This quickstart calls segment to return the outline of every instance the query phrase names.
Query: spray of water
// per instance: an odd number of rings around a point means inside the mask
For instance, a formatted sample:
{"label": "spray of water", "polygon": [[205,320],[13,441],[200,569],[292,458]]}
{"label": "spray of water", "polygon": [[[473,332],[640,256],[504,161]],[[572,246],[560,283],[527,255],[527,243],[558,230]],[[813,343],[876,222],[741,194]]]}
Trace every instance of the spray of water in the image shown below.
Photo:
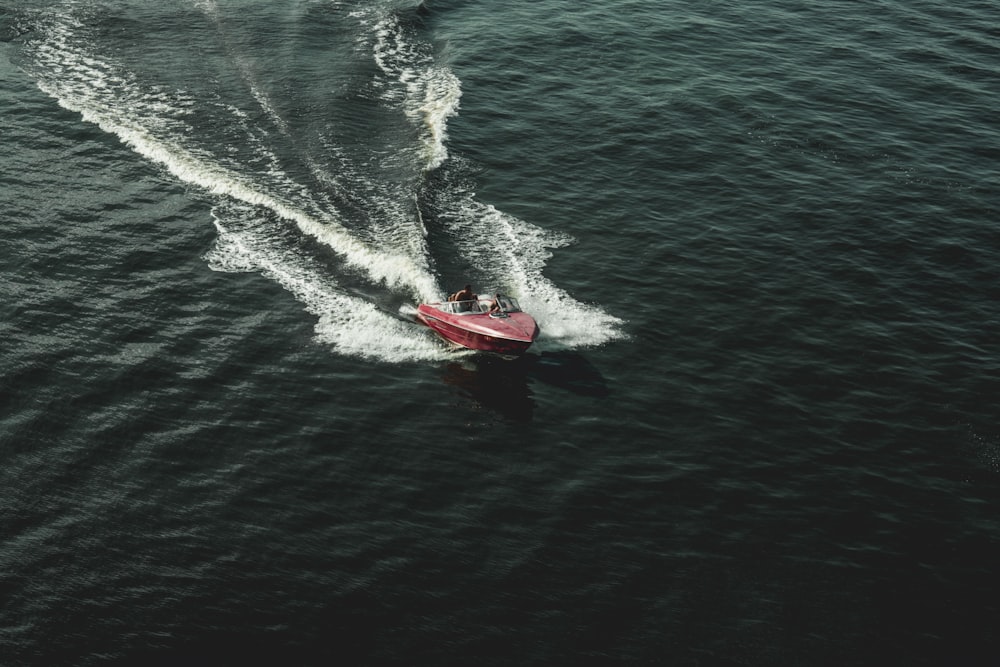
{"label": "spray of water", "polygon": [[[317,318],[316,339],[343,353],[393,362],[446,358],[447,348],[412,321],[412,304],[392,313],[341,285],[348,272],[396,293],[408,294],[416,302],[441,298],[415,192],[410,199],[343,157],[332,138],[318,137],[339,170],[332,172],[307,155],[299,155],[321,190],[290,177],[270,145],[277,140],[295,149],[295,137],[256,75],[251,62],[226,41],[220,11],[214,0],[192,0],[219,32],[231,61],[270,127],[256,126],[247,113],[231,102],[143,81],[123,63],[102,53],[101,45],[74,16],[75,2],[45,13],[44,38],[31,45],[31,70],[40,88],[64,106],[121,140],[136,153],[217,200],[212,215],[219,239],[206,258],[212,268],[222,271],[255,271],[277,282]],[[542,346],[571,347],[600,344],[621,335],[621,321],[596,307],[578,302],[542,275],[552,248],[566,246],[572,239],[545,231],[476,200],[473,194],[457,187],[441,197],[449,211],[440,222],[460,253],[500,287],[519,297],[526,310],[536,316],[543,330]],[[462,89],[456,76],[435,61],[429,46],[416,38],[393,12],[374,9],[354,11],[365,44],[377,66],[381,104],[400,109],[417,134],[426,172],[437,169],[448,159],[446,121],[457,112]],[[290,230],[313,238],[340,259],[342,269],[314,257],[287,238]],[[367,229],[351,228],[337,211],[337,202],[362,210],[378,209]],[[203,128],[206,116],[216,134],[223,127],[226,144]]]}

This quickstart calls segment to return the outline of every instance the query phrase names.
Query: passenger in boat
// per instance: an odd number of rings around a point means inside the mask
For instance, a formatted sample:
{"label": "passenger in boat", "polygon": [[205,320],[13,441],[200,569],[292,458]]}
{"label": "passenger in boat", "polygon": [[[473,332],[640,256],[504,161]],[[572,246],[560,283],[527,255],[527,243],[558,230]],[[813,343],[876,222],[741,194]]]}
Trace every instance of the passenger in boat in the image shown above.
{"label": "passenger in boat", "polygon": [[462,311],[469,311],[478,298],[476,294],[472,292],[471,285],[467,284],[463,289],[449,296],[447,301],[458,302],[464,302],[459,305],[459,309]]}
{"label": "passenger in boat", "polygon": [[467,284],[462,290],[456,292],[448,297],[448,301],[459,301],[476,300],[477,296],[472,292],[471,285]]}
{"label": "passenger in boat", "polygon": [[501,312],[502,308],[500,302],[500,295],[496,294],[491,304],[490,303],[489,313]]}

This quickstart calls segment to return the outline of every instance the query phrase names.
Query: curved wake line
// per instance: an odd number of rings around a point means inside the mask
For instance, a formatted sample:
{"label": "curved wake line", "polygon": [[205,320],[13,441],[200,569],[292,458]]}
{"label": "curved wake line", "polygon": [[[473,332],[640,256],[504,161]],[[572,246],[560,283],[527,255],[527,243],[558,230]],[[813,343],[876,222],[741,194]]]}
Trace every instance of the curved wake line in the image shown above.
{"label": "curved wake line", "polygon": [[[219,234],[215,247],[205,255],[205,259],[214,270],[237,272],[255,271],[278,283],[311,313],[317,317],[316,339],[319,343],[331,346],[343,354],[395,363],[448,359],[448,351],[426,330],[415,322],[407,322],[381,311],[372,303],[344,293],[329,274],[307,257],[293,256],[293,250],[269,243],[269,238],[256,233],[233,230],[228,227],[217,210],[212,211],[213,222]],[[241,222],[254,215],[252,210],[235,211]]]}
{"label": "curved wake line", "polygon": [[457,239],[461,254],[472,259],[474,265],[481,269],[485,278],[499,281],[494,286],[517,297],[525,311],[534,316],[541,329],[538,345],[542,347],[568,348],[597,346],[610,341],[628,337],[623,331],[624,321],[595,306],[579,302],[544,276],[543,270],[552,253],[547,249],[565,246],[572,242],[572,238],[545,230],[502,212],[491,205],[478,202],[470,192],[453,192],[454,199],[446,204],[454,215],[449,217],[450,233]]}
{"label": "curved wake line", "polygon": [[[180,181],[202,189],[239,214],[224,221],[212,211],[220,240],[206,258],[213,270],[258,271],[281,285],[318,318],[316,338],[343,353],[391,361],[452,359],[455,354],[429,332],[413,335],[416,324],[379,309],[373,302],[345,292],[316,258],[287,247],[287,231],[294,228],[331,249],[345,264],[393,290],[409,292],[417,301],[438,301],[442,293],[432,269],[419,203],[414,203],[415,219],[388,193],[360,172],[354,174],[381,195],[373,201],[352,192],[349,162],[346,183],[303,156],[313,175],[359,206],[389,207],[374,217],[375,243],[407,243],[393,250],[374,249],[341,225],[329,193],[313,192],[284,173],[265,130],[251,124],[248,116],[233,105],[200,102],[203,111],[223,109],[227,116],[218,119],[236,130],[230,141],[247,144],[254,157],[250,163],[233,163],[200,146],[189,117],[199,110],[197,97],[139,84],[131,72],[80,47],[82,25],[71,16],[59,16],[47,40],[35,45],[36,84],[61,105],[117,138],[137,154],[158,165]],[[594,346],[623,336],[621,320],[594,306],[578,302],[542,274],[552,248],[566,245],[573,239],[539,228],[477,201],[475,195],[449,183],[439,194],[448,209],[442,221],[458,252],[499,288],[511,292],[541,324],[538,348]],[[383,74],[402,85],[403,109],[411,120],[425,119],[429,133],[422,138],[432,149],[431,167],[445,160],[446,119],[457,111],[460,86],[450,71],[435,66],[421,47],[408,41],[397,16],[378,14],[375,55]],[[283,134],[282,121],[254,81],[247,64],[235,63],[258,103]],[[212,20],[218,9],[213,0],[194,0]],[[399,52],[397,61],[391,60],[393,48]],[[294,225],[277,224],[274,216]]]}
{"label": "curved wake line", "polygon": [[[435,298],[440,292],[432,276],[405,256],[371,250],[335,222],[321,222],[301,209],[246,182],[239,174],[212,162],[211,156],[202,154],[156,136],[147,126],[169,128],[171,122],[164,117],[131,118],[93,98],[94,92],[125,89],[133,96],[139,87],[127,80],[109,81],[108,68],[96,58],[77,53],[63,40],[49,47],[51,56],[76,54],[76,61],[65,62],[59,57],[51,57],[57,72],[64,68],[77,70],[76,75],[83,75],[89,97],[40,77],[36,82],[41,90],[55,99],[62,107],[80,114],[84,120],[117,137],[138,154],[165,168],[179,180],[199,187],[213,194],[268,208],[280,217],[295,223],[300,230],[322,242],[343,257],[348,264],[364,271],[375,280],[389,287],[414,289],[419,299]],[[163,100],[144,98],[128,101],[135,105],[164,106]]]}
{"label": "curved wake line", "polygon": [[201,162],[195,154],[177,146],[170,146],[159,141],[142,129],[132,128],[111,119],[97,111],[57,98],[62,106],[80,113],[84,119],[117,136],[139,154],[163,166],[173,175],[182,181],[198,186],[213,194],[228,196],[246,203],[266,207],[284,219],[294,222],[301,231],[312,236],[343,256],[350,265],[364,270],[375,279],[391,287],[415,287],[422,298],[439,293],[435,281],[428,276],[424,277],[409,258],[397,255],[385,255],[370,250],[334,223],[321,223],[305,212],[242,182],[237,174],[218,167],[210,167]]}
{"label": "curved wake line", "polygon": [[[422,44],[409,41],[398,15],[384,10],[371,9],[355,11],[352,15],[363,20],[373,18],[376,41],[373,47],[374,61],[383,74],[404,88],[401,101],[404,113],[423,133],[425,172],[439,167],[448,159],[447,140],[447,120],[458,113],[461,95],[461,82],[448,68],[437,65]],[[397,91],[389,88],[382,97],[387,101],[396,102]]]}

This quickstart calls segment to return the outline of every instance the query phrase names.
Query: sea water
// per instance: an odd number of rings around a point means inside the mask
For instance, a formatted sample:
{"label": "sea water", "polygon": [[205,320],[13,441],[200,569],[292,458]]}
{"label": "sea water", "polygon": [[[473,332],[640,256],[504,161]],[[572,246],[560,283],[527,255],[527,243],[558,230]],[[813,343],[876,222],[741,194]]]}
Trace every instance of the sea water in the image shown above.
{"label": "sea water", "polygon": [[[1000,479],[1000,397],[997,77],[1000,9],[988,2],[681,3],[623,0],[611,3],[449,1],[26,0],[0,5],[3,227],[0,449],[0,665],[203,664],[787,665],[990,664],[997,654]],[[543,330],[528,356],[513,363],[453,350],[414,320],[415,306],[466,285],[514,294]]]}

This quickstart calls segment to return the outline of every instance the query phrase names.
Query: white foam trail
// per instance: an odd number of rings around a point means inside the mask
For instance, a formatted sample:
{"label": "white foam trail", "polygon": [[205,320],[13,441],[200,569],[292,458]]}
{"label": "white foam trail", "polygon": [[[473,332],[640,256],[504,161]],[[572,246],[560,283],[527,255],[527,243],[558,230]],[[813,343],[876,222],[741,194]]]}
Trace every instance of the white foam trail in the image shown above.
{"label": "white foam trail", "polygon": [[218,207],[213,212],[213,218],[218,234],[216,245],[205,257],[214,270],[239,272],[256,271],[278,283],[318,319],[315,329],[317,342],[331,346],[343,354],[397,363],[412,361],[439,360],[450,358],[448,350],[422,325],[395,317],[378,309],[371,302],[345,293],[330,274],[317,264],[315,259],[296,251],[296,245],[284,246],[273,241],[280,230],[267,229],[274,224],[260,219],[254,220],[255,212],[251,206],[227,207],[225,214]]}
{"label": "white foam trail", "polygon": [[334,161],[334,169],[325,169],[308,156],[306,161],[313,177],[342,202],[347,202],[357,209],[365,211],[368,216],[367,223],[362,231],[380,247],[391,248],[408,256],[416,257],[426,272],[432,272],[428,264],[430,256],[426,243],[427,231],[420,216],[416,196],[408,186],[390,181],[381,181],[365,173],[343,156],[341,149],[321,133],[314,142],[321,146],[323,154]]}
{"label": "white foam trail", "polygon": [[[361,190],[369,196],[377,196],[377,206],[371,207],[371,201],[359,202],[359,209],[371,211],[371,224],[361,232],[383,252],[390,248],[406,257],[412,258],[419,271],[427,275],[431,273],[426,261],[429,255],[424,239],[426,232],[418,216],[413,214],[416,209],[405,208],[398,197],[384,191],[384,187],[361,174],[348,163],[341,165],[336,176],[329,173],[306,151],[298,151],[314,178],[335,190],[344,199],[352,199],[352,188],[343,186],[344,177],[354,186],[361,185]],[[262,110],[284,136],[294,143],[295,139],[290,133],[288,124],[277,110],[255,74],[252,62],[233,45],[227,35],[223,19],[215,0],[193,0],[195,7],[201,9],[214,25],[226,49],[227,54],[238,70],[241,78]],[[279,173],[278,160],[263,142],[256,141],[255,154],[271,157],[271,177]],[[320,137],[329,153],[336,154],[337,146],[328,144]],[[245,119],[246,115],[233,108],[233,112]],[[247,135],[254,138],[255,134],[248,126]],[[421,293],[421,297],[430,298],[429,294]]]}
{"label": "white foam trail", "polygon": [[[332,192],[312,192],[288,176],[269,147],[269,132],[253,126],[248,115],[232,105],[200,100],[184,92],[143,85],[126,69],[91,52],[83,25],[71,16],[59,16],[43,31],[47,38],[31,44],[37,85],[66,108],[77,112],[177,178],[219,197],[219,205],[239,211],[237,216],[216,216],[219,244],[206,258],[214,269],[236,271],[258,271],[281,284],[317,318],[317,339],[347,354],[393,361],[454,358],[429,331],[346,292],[316,259],[288,247],[287,231],[293,227],[270,218],[271,213],[333,250],[346,264],[394,290],[407,290],[417,301],[436,300],[442,293],[431,270],[419,208],[396,183],[376,181],[347,163],[334,177],[307,156],[303,157],[315,177],[334,186]],[[496,287],[513,293],[538,320],[543,332],[538,346],[572,347],[594,345],[622,337],[622,321],[595,306],[580,303],[541,274],[553,248],[568,244],[571,239],[535,227],[475,200],[474,194],[446,184],[442,195],[447,211],[437,222],[454,241],[460,254]],[[456,110],[460,91],[456,80],[405,39],[398,19],[379,14],[381,36],[376,40],[375,53],[384,74],[395,74],[408,116],[425,118],[431,130],[426,136],[432,153],[428,166],[443,161],[446,118]],[[198,133],[188,119],[195,113],[221,125],[241,151],[251,150],[242,164],[233,156],[218,156],[197,142]],[[330,196],[372,212],[368,243],[343,226],[331,201],[316,200]],[[267,98],[258,91],[252,94],[280,128],[276,112],[267,110]],[[212,0],[194,0],[210,14],[219,10]],[[440,90],[428,85],[435,80],[443,84]],[[271,212],[262,220],[261,209]]]}
{"label": "white foam trail", "polygon": [[424,94],[423,103],[419,108],[424,117],[430,135],[428,169],[436,169],[448,159],[448,152],[446,147],[447,135],[447,119],[457,114],[461,95],[459,80],[449,70],[442,68],[434,68],[428,72],[418,89],[422,89]]}
{"label": "white foam trail", "polygon": [[397,14],[376,9],[357,12],[353,15],[373,22],[376,39],[373,49],[373,56],[378,67],[390,80],[403,86],[402,95],[395,86],[386,87],[383,98],[391,103],[399,102],[408,118],[421,130],[425,150],[426,170],[434,170],[447,160],[447,120],[458,113],[461,95],[461,81],[447,68],[435,63],[425,44],[409,40]]}
{"label": "white foam trail", "polygon": [[[458,214],[449,218],[450,229],[464,256],[487,274],[495,277],[496,285],[518,296],[525,310],[535,316],[542,329],[542,342],[567,347],[597,345],[623,336],[622,320],[596,307],[580,303],[543,276],[542,271],[551,254],[547,249],[567,245],[571,239],[535,227],[477,201],[469,194],[459,197]],[[400,101],[408,117],[426,127],[427,170],[437,168],[447,160],[447,120],[458,113],[461,92],[460,81],[447,68],[436,65],[425,45],[410,40],[398,16],[394,13],[376,10],[361,10],[354,15],[372,23],[377,38],[373,50],[376,64],[386,76],[404,86],[405,93],[400,96],[395,88],[388,87],[383,97],[390,102]]]}
{"label": "white foam trail", "polygon": [[[411,289],[419,299],[435,299],[441,293],[432,275],[407,255],[372,250],[334,220],[330,213],[321,220],[284,196],[267,191],[249,177],[225,167],[207,151],[188,147],[181,142],[190,132],[190,126],[178,123],[178,116],[189,112],[190,103],[174,106],[168,96],[161,93],[148,94],[131,76],[98,58],[81,51],[71,43],[73,28],[83,27],[71,17],[63,17],[64,23],[50,30],[50,40],[36,47],[37,58],[46,71],[37,78],[37,85],[65,108],[80,113],[85,120],[118,137],[138,154],[162,166],[178,179],[197,186],[213,194],[268,208],[337,252],[348,264],[365,272],[374,280],[394,289]],[[305,188],[287,183],[288,191],[301,192]]]}
{"label": "white foam trail", "polygon": [[579,302],[544,276],[542,271],[551,255],[549,248],[565,246],[572,242],[571,238],[541,229],[475,200],[470,194],[466,193],[453,204],[458,215],[451,218],[450,229],[464,256],[473,258],[473,263],[482,269],[484,275],[494,280],[496,288],[510,293],[519,299],[523,309],[534,316],[542,330],[538,347],[570,348],[601,345],[612,340],[624,338],[623,321],[595,306]]}

